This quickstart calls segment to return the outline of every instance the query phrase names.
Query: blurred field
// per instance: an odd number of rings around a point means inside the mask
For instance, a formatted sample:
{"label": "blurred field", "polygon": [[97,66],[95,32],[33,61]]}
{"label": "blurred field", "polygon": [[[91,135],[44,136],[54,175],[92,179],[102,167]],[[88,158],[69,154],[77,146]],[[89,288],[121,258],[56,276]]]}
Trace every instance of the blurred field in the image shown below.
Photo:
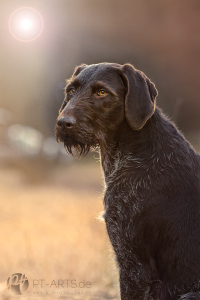
{"label": "blurred field", "polygon": [[[86,164],[79,162],[70,166],[57,166],[43,184],[28,185],[25,181],[22,173],[18,170],[4,168],[0,170],[0,182],[1,196],[0,203],[1,221],[0,234],[1,239],[0,256],[0,282],[5,282],[10,275],[17,272],[25,274],[28,278],[30,284],[28,290],[21,296],[13,296],[6,290],[0,293],[0,299],[72,299],[118,299],[118,280],[117,270],[113,261],[112,251],[107,236],[104,223],[96,219],[103,209],[102,196],[102,181],[100,167],[98,162]],[[55,283],[60,279],[76,280],[76,282],[88,281],[92,283],[90,288],[59,288],[54,285],[41,288],[39,284],[33,288],[33,280],[39,280],[44,279],[46,283],[51,284],[54,279]],[[0,284],[0,289],[4,287]]]}

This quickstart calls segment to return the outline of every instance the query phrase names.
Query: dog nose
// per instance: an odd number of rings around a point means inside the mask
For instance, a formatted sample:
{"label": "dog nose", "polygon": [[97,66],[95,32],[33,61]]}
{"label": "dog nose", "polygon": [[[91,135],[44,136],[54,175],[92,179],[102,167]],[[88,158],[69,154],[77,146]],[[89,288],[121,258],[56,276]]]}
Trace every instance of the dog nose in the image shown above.
{"label": "dog nose", "polygon": [[76,123],[76,119],[72,116],[65,116],[67,117],[62,117],[58,119],[57,124],[61,129],[62,130],[69,129],[73,128]]}

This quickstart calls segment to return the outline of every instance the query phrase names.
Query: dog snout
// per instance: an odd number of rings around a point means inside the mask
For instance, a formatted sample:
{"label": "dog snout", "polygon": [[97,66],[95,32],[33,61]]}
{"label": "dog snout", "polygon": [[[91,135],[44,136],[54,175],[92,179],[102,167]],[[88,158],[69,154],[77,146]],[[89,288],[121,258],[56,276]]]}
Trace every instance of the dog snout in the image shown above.
{"label": "dog snout", "polygon": [[74,127],[76,123],[76,119],[72,116],[64,116],[66,117],[62,117],[57,120],[57,126],[63,131],[70,129]]}

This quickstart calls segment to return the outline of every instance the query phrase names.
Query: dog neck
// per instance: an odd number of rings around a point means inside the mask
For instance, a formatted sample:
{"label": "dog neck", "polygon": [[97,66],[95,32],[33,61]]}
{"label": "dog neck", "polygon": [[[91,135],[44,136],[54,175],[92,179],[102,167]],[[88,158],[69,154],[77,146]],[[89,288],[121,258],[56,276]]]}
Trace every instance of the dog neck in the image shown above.
{"label": "dog neck", "polygon": [[121,163],[123,161],[128,157],[137,158],[142,157],[143,153],[149,148],[149,142],[151,134],[150,133],[150,126],[146,125],[140,130],[133,130],[128,124],[125,119],[118,129],[105,137],[100,143],[100,151],[102,168],[104,172],[105,179],[111,176]]}
{"label": "dog neck", "polygon": [[159,108],[156,108],[155,113],[140,130],[133,130],[128,124],[126,120],[124,120],[120,127],[114,132],[105,138],[100,144],[100,149],[101,161],[106,183],[112,178],[119,175],[121,169],[124,172],[130,172],[130,166],[133,170],[136,168],[145,168],[145,163],[147,166],[152,166],[156,164],[156,169],[160,163],[160,168],[164,165],[170,165],[170,158],[173,154],[175,158],[184,160],[184,147],[182,151],[178,145],[180,138],[183,146],[186,142],[188,144],[172,122],[170,122],[163,114]]}

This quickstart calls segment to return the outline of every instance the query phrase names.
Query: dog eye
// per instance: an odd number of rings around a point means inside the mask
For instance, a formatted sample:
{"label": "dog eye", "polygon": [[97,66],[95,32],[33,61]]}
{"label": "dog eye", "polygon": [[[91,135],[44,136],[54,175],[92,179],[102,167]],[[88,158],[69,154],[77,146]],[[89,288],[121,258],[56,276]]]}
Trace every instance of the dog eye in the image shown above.
{"label": "dog eye", "polygon": [[97,95],[100,96],[106,96],[104,95],[109,94],[104,90],[102,89],[98,91]]}
{"label": "dog eye", "polygon": [[75,90],[76,89],[72,88],[67,92],[71,95],[73,95],[75,91]]}

